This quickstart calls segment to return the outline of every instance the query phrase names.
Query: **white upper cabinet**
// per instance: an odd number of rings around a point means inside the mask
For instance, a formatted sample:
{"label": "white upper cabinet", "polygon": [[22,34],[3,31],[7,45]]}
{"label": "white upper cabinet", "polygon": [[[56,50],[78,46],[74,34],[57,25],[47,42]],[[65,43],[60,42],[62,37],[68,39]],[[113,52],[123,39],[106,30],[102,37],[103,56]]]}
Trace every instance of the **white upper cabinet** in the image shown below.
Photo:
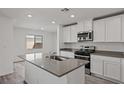
{"label": "white upper cabinet", "polygon": [[78,22],[77,27],[77,33],[80,32],[84,31],[84,23],[82,22]]}
{"label": "white upper cabinet", "polygon": [[77,34],[80,32],[87,31],[91,31],[92,29],[92,20],[85,20],[87,21],[78,22],[78,24],[65,27],[63,27],[63,42],[66,43],[73,43],[77,42]]}
{"label": "white upper cabinet", "polygon": [[124,15],[122,15],[122,42],[124,42]]}
{"label": "white upper cabinet", "polygon": [[63,41],[66,42],[70,42],[71,40],[70,41],[71,36],[70,31],[71,30],[70,26],[66,26],[68,27],[63,27]]}
{"label": "white upper cabinet", "polygon": [[72,43],[77,42],[77,36],[78,30],[77,29],[77,25],[73,25],[71,26],[63,27],[63,41],[66,43]]}
{"label": "white upper cabinet", "polygon": [[88,20],[84,21],[84,31],[91,31],[92,29],[92,20]]}
{"label": "white upper cabinet", "polygon": [[72,25],[71,28],[71,33],[70,31],[71,35],[70,34],[71,37],[71,42],[77,42],[77,32],[78,34],[77,29],[77,25]]}
{"label": "white upper cabinet", "polygon": [[93,26],[95,27],[93,27],[94,31],[94,42],[104,42],[105,40],[105,23],[104,19],[102,20],[98,20],[94,21],[93,25],[94,24]]}
{"label": "white upper cabinet", "polygon": [[94,35],[94,42],[122,42],[124,39],[122,40],[123,35],[122,37],[123,34],[124,36],[124,32],[122,35],[122,30],[124,27],[122,27],[122,23],[124,22],[122,22],[124,19],[122,21],[122,15],[120,15],[116,16],[107,18],[94,21],[93,27]]}
{"label": "white upper cabinet", "polygon": [[111,42],[120,42],[121,40],[121,16],[114,16],[116,17],[111,17],[106,19],[106,41]]}
{"label": "white upper cabinet", "polygon": [[84,20],[86,21],[78,22],[77,28],[79,33],[80,32],[87,31],[91,31],[92,29],[92,20]]}

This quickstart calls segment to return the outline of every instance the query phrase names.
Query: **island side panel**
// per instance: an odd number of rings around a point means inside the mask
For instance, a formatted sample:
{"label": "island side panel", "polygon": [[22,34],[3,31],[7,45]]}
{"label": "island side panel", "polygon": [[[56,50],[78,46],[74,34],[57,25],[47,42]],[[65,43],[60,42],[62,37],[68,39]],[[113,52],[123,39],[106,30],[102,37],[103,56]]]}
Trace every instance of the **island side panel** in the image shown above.
{"label": "island side panel", "polygon": [[85,71],[84,73],[85,69],[85,66],[80,67],[77,69],[76,69],[73,71],[61,77],[58,77],[38,67],[28,62],[25,62],[25,69],[26,67],[25,72],[25,81],[30,84],[80,84],[85,83]]}
{"label": "island side panel", "polygon": [[85,82],[85,64],[84,66],[80,67],[77,69],[71,72],[66,75],[67,77],[67,83],[70,84],[84,84]]}
{"label": "island side panel", "polygon": [[25,62],[25,69],[26,67],[25,74],[25,81],[30,84],[66,84],[67,82],[66,76],[60,77],[58,77],[40,68],[28,62]]}

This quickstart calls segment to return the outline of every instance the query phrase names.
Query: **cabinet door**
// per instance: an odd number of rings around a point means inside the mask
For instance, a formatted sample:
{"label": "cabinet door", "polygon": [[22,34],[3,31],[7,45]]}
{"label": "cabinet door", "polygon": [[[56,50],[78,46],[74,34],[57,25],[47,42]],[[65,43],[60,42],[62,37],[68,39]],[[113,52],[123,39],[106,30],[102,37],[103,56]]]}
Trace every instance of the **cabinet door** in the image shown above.
{"label": "cabinet door", "polygon": [[122,15],[122,42],[124,42],[124,15]]}
{"label": "cabinet door", "polygon": [[113,79],[120,80],[120,62],[110,61],[104,60],[104,76],[108,77]]}
{"label": "cabinet door", "polygon": [[94,42],[104,42],[105,40],[105,23],[104,19],[102,20],[98,20],[94,21],[93,25],[94,37]]}
{"label": "cabinet door", "polygon": [[84,31],[84,23],[83,22],[79,22],[77,25],[77,33]]}
{"label": "cabinet door", "polygon": [[124,59],[122,59],[121,64],[121,81],[124,82]]}
{"label": "cabinet door", "polygon": [[71,42],[77,42],[77,25],[73,25],[72,27],[71,25]]}
{"label": "cabinet door", "polygon": [[[37,79],[36,80],[36,75],[34,75],[34,71],[37,69],[34,69],[34,67],[31,63],[25,62],[25,81],[30,84],[36,84],[37,83],[36,81]],[[32,71],[32,69],[33,69],[33,70]]]}
{"label": "cabinet door", "polygon": [[[111,17],[106,19],[106,41],[109,42],[120,42],[121,40],[121,16],[114,16],[116,17]],[[101,36],[101,35],[100,34],[100,36]]]}
{"label": "cabinet door", "polygon": [[91,56],[91,72],[95,74],[103,75],[103,60],[98,56],[93,56],[95,55]]}
{"label": "cabinet door", "polygon": [[91,31],[92,29],[92,20],[88,20],[84,21],[84,31]]}
{"label": "cabinet door", "polygon": [[64,40],[62,41],[66,42],[70,42],[70,37],[71,39],[70,34],[71,36],[70,31],[70,26],[66,27],[64,27],[63,30],[63,38]]}

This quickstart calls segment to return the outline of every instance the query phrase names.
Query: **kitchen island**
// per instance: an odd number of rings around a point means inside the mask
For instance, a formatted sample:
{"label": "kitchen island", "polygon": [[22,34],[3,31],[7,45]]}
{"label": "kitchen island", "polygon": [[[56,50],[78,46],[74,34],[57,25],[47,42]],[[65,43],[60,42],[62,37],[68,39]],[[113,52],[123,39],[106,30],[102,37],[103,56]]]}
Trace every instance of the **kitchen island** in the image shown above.
{"label": "kitchen island", "polygon": [[87,62],[89,61],[76,59],[69,58],[65,58],[65,59],[61,57],[64,60],[56,60],[52,58],[50,58],[47,54],[39,53],[31,53],[33,54],[28,54],[20,56],[19,57],[25,60],[25,82],[29,83],[30,84],[81,84],[85,83],[85,64],[89,63]]}

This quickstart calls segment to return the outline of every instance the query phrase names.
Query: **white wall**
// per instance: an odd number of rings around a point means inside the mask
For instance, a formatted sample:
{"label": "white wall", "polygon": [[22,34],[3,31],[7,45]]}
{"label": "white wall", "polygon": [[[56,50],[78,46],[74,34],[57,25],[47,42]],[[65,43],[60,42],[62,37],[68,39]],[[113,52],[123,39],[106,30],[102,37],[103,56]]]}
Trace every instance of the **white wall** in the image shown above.
{"label": "white wall", "polygon": [[13,37],[13,20],[10,19],[6,17],[0,17],[0,76],[3,75],[5,75],[13,72],[13,65],[14,51],[14,46],[12,45],[14,44],[13,40],[14,42]]}
{"label": "white wall", "polygon": [[[57,43],[56,38],[56,33],[54,32],[49,32],[37,30],[33,30],[29,29],[19,28],[15,27],[14,30],[14,40],[15,48],[15,52],[16,58],[15,56],[15,61],[19,61],[19,58],[16,56],[21,55],[26,53],[37,52],[42,52],[47,53],[51,51],[56,51],[56,41]],[[43,35],[43,48],[42,49],[38,49],[28,50],[26,48],[26,35]]]}

